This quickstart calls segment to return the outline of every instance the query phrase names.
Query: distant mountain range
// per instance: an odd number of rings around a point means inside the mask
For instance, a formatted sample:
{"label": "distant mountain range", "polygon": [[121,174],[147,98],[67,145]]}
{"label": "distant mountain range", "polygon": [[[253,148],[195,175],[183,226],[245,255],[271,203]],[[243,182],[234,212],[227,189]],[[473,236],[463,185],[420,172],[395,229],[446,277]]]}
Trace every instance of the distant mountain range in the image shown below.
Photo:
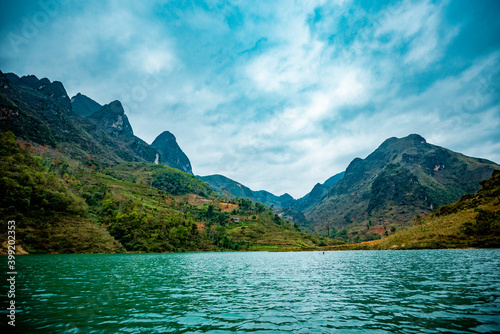
{"label": "distant mountain range", "polygon": [[248,199],[255,203],[259,202],[263,204],[277,208],[292,206],[295,201],[291,195],[287,194],[277,196],[264,190],[254,191],[238,182],[221,175],[200,176],[203,181],[209,184],[218,194],[223,195],[228,199],[238,197]]}
{"label": "distant mountain range", "polygon": [[[403,138],[389,138],[365,159],[355,158],[344,172],[334,175],[323,183],[316,184],[310,193],[299,199],[294,199],[288,193],[278,196],[264,190],[254,191],[240,183],[221,175],[212,175],[198,177],[227,200],[237,197],[259,202],[274,208],[280,215],[322,235],[353,241],[370,240],[409,226],[416,216],[423,214],[455,201],[465,194],[479,190],[479,182],[489,178],[500,166],[488,160],[469,157],[429,143],[419,135],[413,134]],[[16,137],[42,145],[53,147],[63,154],[89,165],[110,168],[124,162],[138,162],[162,164],[192,174],[192,164],[177,143],[175,136],[170,131],[164,131],[150,145],[135,135],[121,103],[117,100],[103,106],[80,93],[70,99],[62,83],[32,76],[19,77],[13,73],[0,73],[0,132],[12,131]],[[171,182],[178,182],[178,176]]]}
{"label": "distant mountain range", "polygon": [[287,193],[280,196],[275,195],[265,190],[254,191],[238,182],[226,177],[222,175],[199,176],[202,180],[210,185],[218,194],[223,195],[229,198],[239,197],[248,199],[254,202],[258,202],[279,209],[289,208],[298,211],[304,211],[318,202],[327,193],[330,188],[343,178],[345,172],[341,172],[331,177],[323,183],[317,183],[311,191],[303,197],[299,199],[295,199]]}
{"label": "distant mountain range", "polygon": [[401,230],[409,226],[416,216],[429,213],[434,209],[453,202],[465,194],[477,191],[480,187],[480,182],[489,178],[495,169],[500,169],[500,165],[485,159],[468,157],[444,148],[430,144],[420,135],[415,134],[402,138],[389,138],[365,159],[356,158],[350,163],[345,172],[334,175],[322,184],[318,184],[304,197],[296,200],[287,194],[279,197],[264,191],[256,192],[235,181],[219,175],[201,177],[215,190],[228,196],[241,197],[273,206],[285,217],[312,229],[320,234],[334,237],[341,231],[343,239],[362,241],[377,238],[389,231]]}

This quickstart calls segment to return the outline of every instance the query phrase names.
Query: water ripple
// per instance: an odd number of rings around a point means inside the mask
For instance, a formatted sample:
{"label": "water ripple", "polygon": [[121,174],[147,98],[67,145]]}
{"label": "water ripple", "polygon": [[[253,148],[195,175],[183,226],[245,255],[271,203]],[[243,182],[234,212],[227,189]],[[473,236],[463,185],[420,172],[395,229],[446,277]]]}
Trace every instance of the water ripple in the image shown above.
{"label": "water ripple", "polygon": [[27,256],[19,258],[18,294],[15,299],[19,309],[16,323],[27,332],[58,333],[211,333],[244,332],[315,333],[349,332],[380,333],[491,333],[500,331],[500,250],[436,250],[432,251],[382,251],[358,252],[250,253],[145,254]]}

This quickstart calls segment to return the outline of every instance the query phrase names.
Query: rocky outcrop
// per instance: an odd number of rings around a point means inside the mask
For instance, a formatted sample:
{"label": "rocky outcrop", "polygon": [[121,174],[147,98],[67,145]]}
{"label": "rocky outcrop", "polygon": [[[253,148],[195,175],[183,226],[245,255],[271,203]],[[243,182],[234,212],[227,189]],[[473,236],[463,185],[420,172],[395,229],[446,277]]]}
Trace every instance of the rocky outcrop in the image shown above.
{"label": "rocky outcrop", "polygon": [[[172,134],[163,137],[164,141],[160,149],[151,146],[141,139],[134,136],[132,128],[120,102],[115,101],[103,106],[81,94],[74,96],[71,102],[62,84],[56,81],[52,82],[46,78],[40,79],[33,75],[20,77],[12,73],[3,74],[0,70],[0,131],[12,131],[18,138],[44,145],[55,147],[77,160],[88,162],[90,158],[93,163],[105,165],[114,164],[124,161],[148,162],[153,163],[157,156],[164,164],[184,171],[191,172],[191,166],[189,160],[178,146]],[[77,112],[72,109],[74,105]],[[93,112],[88,116],[84,115]]]}
{"label": "rocky outcrop", "polygon": [[90,118],[96,121],[101,127],[105,132],[114,137],[118,137],[133,136],[133,131],[131,126],[125,113],[122,105],[120,101],[116,100],[104,106],[90,116]]}
{"label": "rocky outcrop", "polygon": [[159,154],[157,161],[161,164],[167,165],[167,166],[179,169],[180,170],[192,174],[192,169],[191,164],[187,156],[181,149],[178,144],[174,135],[168,131],[164,131],[154,140],[151,146],[157,149]]}

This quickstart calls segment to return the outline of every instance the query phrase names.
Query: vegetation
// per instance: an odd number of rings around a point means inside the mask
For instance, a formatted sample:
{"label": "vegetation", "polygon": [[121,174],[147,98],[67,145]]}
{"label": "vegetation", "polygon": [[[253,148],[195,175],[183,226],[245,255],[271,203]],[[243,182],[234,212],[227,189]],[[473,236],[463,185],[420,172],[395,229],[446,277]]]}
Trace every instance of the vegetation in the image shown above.
{"label": "vegetation", "polygon": [[319,234],[326,235],[329,230],[341,234],[332,236],[351,243],[369,241],[390,235],[412,226],[413,217],[423,214],[428,215],[435,209],[459,199],[461,195],[479,191],[479,182],[490,177],[498,165],[490,161],[468,157],[446,149],[426,143],[425,139],[416,134],[403,138],[390,138],[365,159],[354,159],[348,167],[343,178],[331,187],[323,198],[304,212],[306,218]]}
{"label": "vegetation", "polygon": [[500,171],[495,171],[490,179],[481,182],[483,188],[474,194],[464,195],[459,201],[442,207],[430,215],[415,216],[412,227],[375,241],[340,246],[335,249],[410,249],[439,248],[500,247]]}
{"label": "vegetation", "polygon": [[[190,164],[170,133],[164,132],[166,143],[161,150],[135,137],[119,102],[114,102],[102,108],[101,118],[79,116],[73,112],[71,102],[62,84],[33,76],[21,77],[0,72],[0,214],[2,228],[0,237],[5,237],[7,220],[16,220],[16,241],[30,252],[151,252],[217,250],[258,250],[311,249],[318,247],[413,248],[494,246],[498,244],[498,189],[484,184],[481,193],[444,207],[429,217],[430,212],[435,208],[458,199],[460,195],[477,190],[478,182],[487,178],[498,165],[486,160],[467,157],[427,143],[417,134],[402,139],[390,138],[365,159],[355,158],[344,173],[317,185],[304,201],[296,201],[289,195],[276,196],[264,191],[254,192],[238,183],[219,175],[205,178],[219,194],[198,178],[177,169],[150,163],[157,161],[186,159],[182,164],[190,172]],[[123,128],[115,128],[114,123],[125,121]],[[300,230],[313,229],[316,237]],[[368,241],[354,246],[340,244]],[[262,203],[282,210],[274,212]],[[490,197],[496,200],[480,202]]]}
{"label": "vegetation", "polygon": [[190,174],[184,173],[179,170],[162,165],[157,165],[156,169],[153,173],[153,179],[152,186],[161,190],[163,190],[173,195],[182,195],[192,193],[202,196],[207,197],[213,193],[213,190],[205,183],[198,178]]}
{"label": "vegetation", "polygon": [[7,230],[6,225],[8,220],[14,220],[18,223],[16,230],[16,239],[21,240],[24,247],[31,252],[73,252],[78,251],[82,252],[123,251],[123,249],[109,234],[93,225],[86,216],[88,208],[85,202],[78,194],[76,190],[82,183],[69,177],[61,178],[57,174],[48,172],[46,167],[42,165],[40,158],[32,155],[28,150],[19,148],[12,133],[8,132],[0,136],[0,191],[0,218],[3,227],[1,231],[5,234]]}
{"label": "vegetation", "polygon": [[[13,134],[8,132],[1,135],[0,142],[1,167],[0,182],[1,192],[0,213],[3,225],[12,218],[17,221],[16,238],[18,243],[31,253],[118,252],[175,252],[209,250],[277,250],[286,247],[311,247],[334,244],[329,240],[301,232],[298,226],[282,218],[264,205],[240,198],[224,201],[203,182],[194,176],[166,166],[137,162],[125,162],[106,167],[94,164],[90,159],[83,162],[76,161],[60,153],[57,149],[17,142]],[[33,152],[43,152],[40,157],[34,156]]]}

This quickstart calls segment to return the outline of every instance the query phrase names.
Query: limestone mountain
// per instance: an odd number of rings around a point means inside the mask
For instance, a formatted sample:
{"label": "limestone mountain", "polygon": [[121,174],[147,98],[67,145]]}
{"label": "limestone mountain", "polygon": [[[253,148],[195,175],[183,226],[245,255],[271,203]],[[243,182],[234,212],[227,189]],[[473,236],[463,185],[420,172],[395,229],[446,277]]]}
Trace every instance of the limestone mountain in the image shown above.
{"label": "limestone mountain", "polygon": [[133,136],[133,131],[120,101],[116,100],[103,106],[98,110],[90,115],[89,117],[94,120],[110,135],[114,137],[128,137]]}
{"label": "limestone mountain", "polygon": [[46,145],[55,146],[57,142],[70,142],[79,141],[86,144],[92,138],[87,138],[78,128],[74,121],[70,101],[62,84],[56,81],[52,82],[45,78],[39,80],[34,76],[27,76],[19,77],[12,73],[3,74],[0,70],[0,131],[13,131],[19,137]]}
{"label": "limestone mountain", "polygon": [[[117,100],[103,106],[79,93],[70,100],[62,83],[56,81],[52,82],[46,78],[40,79],[33,75],[20,77],[12,73],[3,74],[0,70],[0,132],[12,131],[16,137],[42,145],[47,145],[54,148],[74,159],[96,165],[109,166],[125,161],[146,162],[153,163],[159,156],[163,157],[161,163],[185,171],[191,171],[191,167],[188,159],[179,147],[175,141],[175,137],[169,138],[168,144],[160,145],[161,149],[149,145],[141,139],[135,136],[121,103]],[[77,107],[78,113],[74,112],[73,106]],[[91,112],[89,116],[81,116]]]}
{"label": "limestone mountain", "polygon": [[74,113],[81,116],[89,116],[100,109],[103,106],[98,103],[85,95],[79,93],[71,98],[71,102],[72,108]]}
{"label": "limestone mountain", "polygon": [[481,182],[481,189],[476,193],[463,195],[460,200],[442,207],[429,216],[421,217],[415,221],[415,226],[376,241],[361,244],[350,248],[365,249],[408,249],[431,248],[467,248],[471,247],[494,248],[500,247],[500,170],[495,170],[491,178]]}
{"label": "limestone mountain", "polygon": [[155,139],[151,145],[151,147],[158,149],[158,154],[155,159],[156,162],[175,168],[188,173],[192,174],[192,169],[191,164],[188,158],[179,146],[174,135],[168,131],[164,131]]}
{"label": "limestone mountain", "polygon": [[434,209],[457,200],[464,194],[479,190],[479,182],[490,177],[495,169],[499,170],[500,166],[488,160],[469,157],[429,143],[421,136],[415,134],[404,138],[389,138],[365,159],[355,158],[346,169],[344,177],[329,190],[322,200],[304,211],[307,220],[318,230],[330,231],[345,229],[349,231],[351,239],[360,240],[367,240],[385,232],[390,224],[394,230],[408,226],[415,215],[430,212]]}

